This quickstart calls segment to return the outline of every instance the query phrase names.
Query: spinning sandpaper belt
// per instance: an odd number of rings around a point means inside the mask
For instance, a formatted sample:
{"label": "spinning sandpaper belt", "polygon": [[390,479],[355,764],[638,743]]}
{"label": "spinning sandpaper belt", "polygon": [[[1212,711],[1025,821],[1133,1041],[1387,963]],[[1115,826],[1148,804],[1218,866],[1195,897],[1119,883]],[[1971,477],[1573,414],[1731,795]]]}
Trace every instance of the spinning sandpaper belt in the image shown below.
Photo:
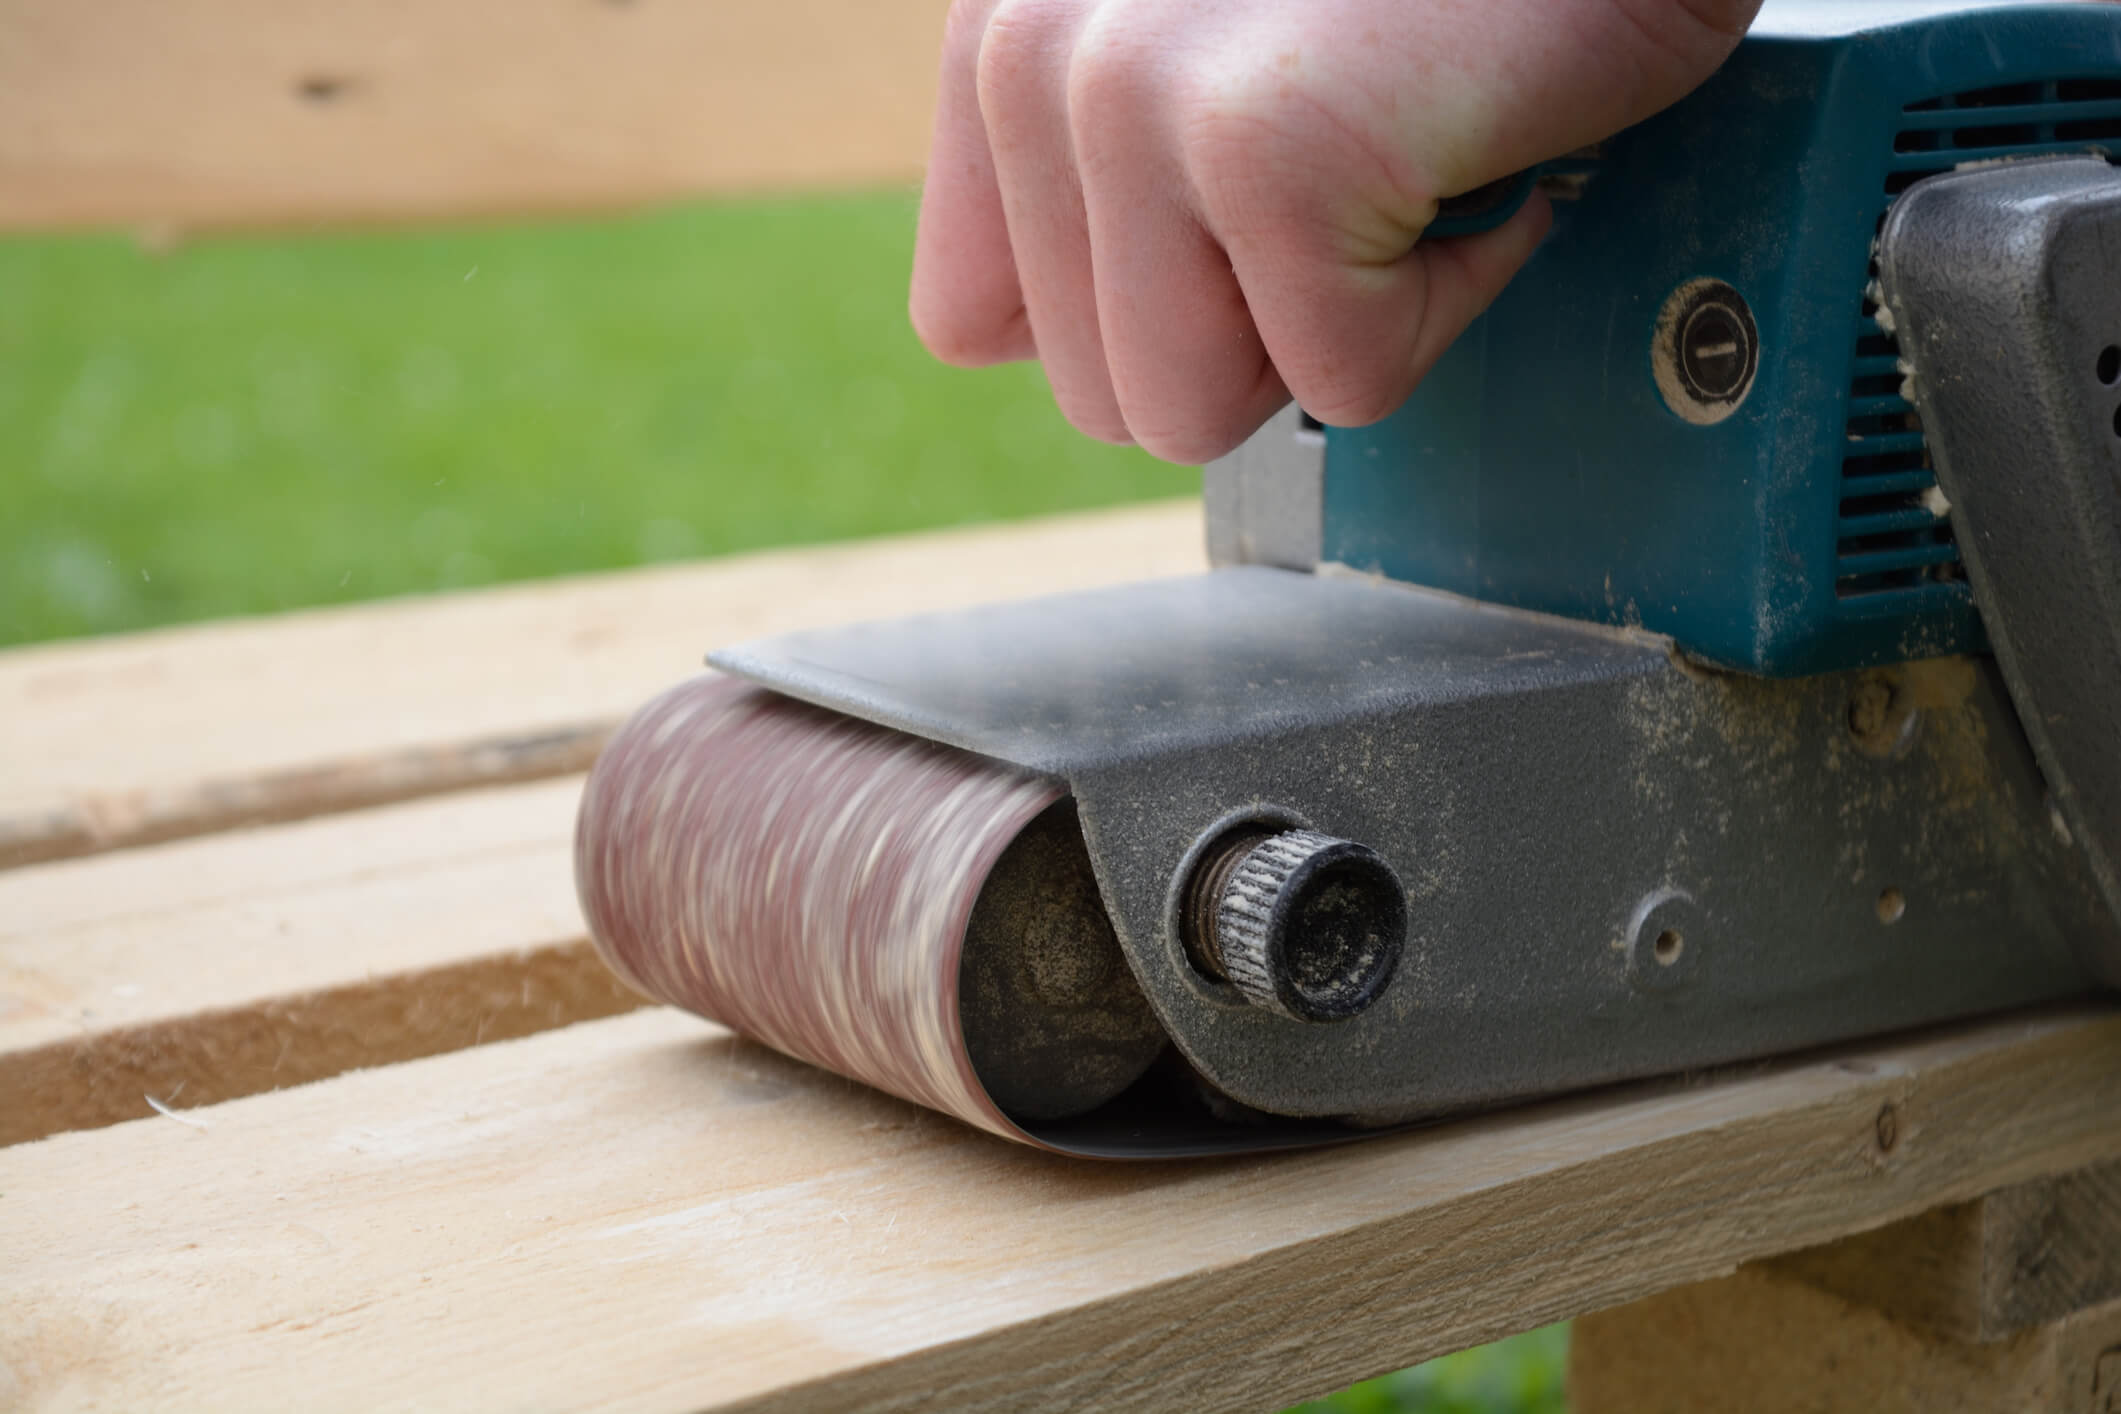
{"label": "spinning sandpaper belt", "polygon": [[1449,207],[1430,240],[1497,223],[1538,184],[1557,200],[1554,235],[1399,412],[1368,429],[1322,428],[1292,410],[1207,474],[1212,572],[1094,593],[806,634],[725,650],[620,732],[587,786],[576,847],[584,909],[604,954],[632,984],[790,1053],[1007,1136],[1078,1154],[1162,1155],[1320,1142],[1478,1106],[1778,1052],[2121,985],[2121,181],[2103,155],[2121,136],[2121,10],[2105,6],[1808,8],[1769,12],[1719,75],[1681,104],[1606,143]]}

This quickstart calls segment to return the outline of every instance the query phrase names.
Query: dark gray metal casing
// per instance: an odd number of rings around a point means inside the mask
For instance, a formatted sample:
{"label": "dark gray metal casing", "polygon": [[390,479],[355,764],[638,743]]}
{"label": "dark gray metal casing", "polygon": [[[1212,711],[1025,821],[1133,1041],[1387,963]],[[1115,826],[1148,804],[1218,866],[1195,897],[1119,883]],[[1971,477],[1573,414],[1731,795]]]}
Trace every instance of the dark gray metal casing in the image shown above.
{"label": "dark gray metal casing", "polygon": [[[1377,1123],[1737,1059],[2073,994],[2093,986],[2079,949],[2103,906],[2050,822],[2043,784],[1992,669],[1964,659],[1781,682],[1693,671],[1660,640],[1350,575],[1244,567],[1102,591],[787,636],[712,654],[711,663],[796,697],[1064,779],[1075,793],[1096,877],[1128,960],[1172,1038],[1209,1081],[1244,1104],[1284,1115],[1358,1115]],[[1200,850],[1233,823],[1304,825],[1374,847],[1410,889],[1406,961],[1378,1004],[1349,1021],[1312,1026],[1255,1008],[1191,966],[1178,932],[1184,883]],[[1889,705],[1864,736],[1851,732],[1851,705],[1866,696]]]}
{"label": "dark gray metal casing", "polygon": [[1316,425],[1308,425],[1300,408],[1291,402],[1235,450],[1202,468],[1208,556],[1213,565],[1259,564],[1294,570],[1312,570],[1320,561],[1324,527],[1325,435]]}
{"label": "dark gray metal casing", "polygon": [[2121,787],[2121,174],[2098,159],[2014,163],[1941,175],[1915,185],[1893,208],[1879,237],[1880,284],[1899,336],[1941,490],[1948,498],[1962,558],[2020,720],[2053,791],[2055,807],[2098,881],[2110,908],[2109,926],[2095,942],[2093,962],[2108,982],[2121,987]]}

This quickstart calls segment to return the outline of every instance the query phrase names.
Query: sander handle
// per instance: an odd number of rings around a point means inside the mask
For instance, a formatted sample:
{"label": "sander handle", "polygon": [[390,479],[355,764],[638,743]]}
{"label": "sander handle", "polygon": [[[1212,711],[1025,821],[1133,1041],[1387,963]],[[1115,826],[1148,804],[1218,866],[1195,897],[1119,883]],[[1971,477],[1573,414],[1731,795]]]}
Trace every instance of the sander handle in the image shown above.
{"label": "sander handle", "polygon": [[2050,787],[2058,831],[2071,837],[2103,894],[2110,919],[2091,961],[2109,983],[2121,987],[2121,174],[2098,157],[2019,161],[1943,173],[1914,184],[1891,208],[1879,235],[1880,296],[1902,350],[1939,488],[1945,496],[1966,573],[2020,721]]}

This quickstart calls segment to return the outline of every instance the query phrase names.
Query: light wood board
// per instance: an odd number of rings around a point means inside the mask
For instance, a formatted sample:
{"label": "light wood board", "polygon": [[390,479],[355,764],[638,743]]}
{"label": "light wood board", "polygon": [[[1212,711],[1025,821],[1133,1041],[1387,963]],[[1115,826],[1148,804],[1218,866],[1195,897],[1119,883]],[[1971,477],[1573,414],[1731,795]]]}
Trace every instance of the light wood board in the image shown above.
{"label": "light wood board", "polygon": [[0,1145],[150,1115],[152,1099],[181,1109],[612,1014],[641,1003],[606,970],[587,941],[572,888],[571,835],[580,779],[473,792],[249,832],[225,834],[0,874]]}
{"label": "light wood board", "polygon": [[1973,1203],[1949,1206],[1853,1239],[1778,1259],[1777,1269],[1885,1313],[1895,1321],[1964,1343],[1993,1342],[2091,1306],[2121,1299],[2121,1163],[2109,1163],[1987,1195]]}
{"label": "light wood board", "polygon": [[[1333,1150],[1249,1161],[1097,1166],[1015,1147],[761,1051],[683,1016],[654,1010],[194,1111],[0,1150],[0,1388],[17,1408],[586,1407],[613,1409],[1260,1409],[1485,1339],[1729,1272],[1742,1261],[1831,1239],[1990,1189],[2121,1155],[2121,1011],[2088,1007],[1558,1103]],[[1890,1106],[1896,1142],[1881,1150],[1879,1114]]]}
{"label": "light wood board", "polygon": [[370,0],[350,5],[327,0],[0,0],[0,229],[121,224],[168,232],[203,227],[504,214],[634,205],[719,190],[910,182],[923,170],[945,0]]}
{"label": "light wood board", "polygon": [[2006,1340],[1969,1344],[1898,1322],[1881,1309],[1834,1294],[1783,1271],[1755,1267],[1718,1281],[1682,1288],[1582,1320],[1573,1333],[1570,1368],[1572,1414],[1784,1414],[1797,1409],[1809,1414],[2108,1414],[2121,1405],[2121,1301],[2093,1307]]}
{"label": "light wood board", "polygon": [[425,600],[403,600],[25,649],[0,655],[0,868],[273,820],[293,819],[443,791],[578,772],[586,768],[609,728],[653,693],[696,670],[708,648],[755,636],[860,617],[880,617],[1205,569],[1200,503],[1183,501],[838,546],[762,553],[684,566],[557,580]]}

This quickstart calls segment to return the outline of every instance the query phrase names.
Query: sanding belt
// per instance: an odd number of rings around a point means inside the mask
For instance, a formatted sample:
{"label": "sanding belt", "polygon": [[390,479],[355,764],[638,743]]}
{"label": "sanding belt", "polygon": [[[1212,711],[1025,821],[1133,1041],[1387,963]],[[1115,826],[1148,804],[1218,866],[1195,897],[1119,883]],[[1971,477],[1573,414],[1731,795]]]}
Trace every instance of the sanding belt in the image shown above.
{"label": "sanding belt", "polygon": [[641,709],[610,742],[585,788],[576,840],[577,888],[595,942],[614,970],[643,994],[706,1016],[776,1049],[1009,1138],[1071,1153],[1134,1157],[1286,1147],[1352,1136],[1332,1123],[1270,1121],[1217,1096],[1177,1057],[1127,964],[1100,900],[1072,802],[1058,783],[982,757],[810,706],[732,678],[708,674],[677,686]]}

